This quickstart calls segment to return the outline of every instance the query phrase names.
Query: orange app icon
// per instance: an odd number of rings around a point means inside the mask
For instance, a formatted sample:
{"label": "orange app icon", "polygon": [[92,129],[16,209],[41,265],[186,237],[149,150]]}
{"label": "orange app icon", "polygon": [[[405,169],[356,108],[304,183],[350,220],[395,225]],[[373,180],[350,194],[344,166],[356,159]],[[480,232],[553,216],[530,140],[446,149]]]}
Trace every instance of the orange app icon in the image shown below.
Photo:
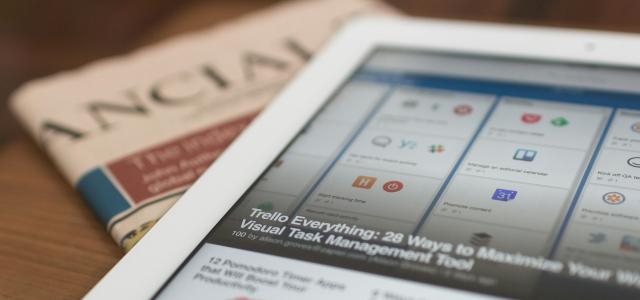
{"label": "orange app icon", "polygon": [[371,189],[371,188],[375,183],[377,179],[376,177],[364,176],[358,176],[351,185],[356,188]]}

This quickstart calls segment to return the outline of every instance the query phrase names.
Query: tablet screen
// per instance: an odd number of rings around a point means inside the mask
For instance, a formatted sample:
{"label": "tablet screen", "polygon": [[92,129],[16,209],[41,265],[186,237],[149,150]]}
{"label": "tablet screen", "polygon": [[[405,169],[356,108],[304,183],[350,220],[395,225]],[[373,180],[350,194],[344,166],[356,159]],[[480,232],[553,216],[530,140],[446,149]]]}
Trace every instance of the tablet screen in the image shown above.
{"label": "tablet screen", "polygon": [[640,71],[631,69],[512,58],[380,48],[372,52],[357,70],[341,86],[314,117],[210,233],[157,294],[156,298],[205,299],[432,299],[499,296],[532,299],[545,298],[588,299],[627,297],[638,299],[640,290]]}

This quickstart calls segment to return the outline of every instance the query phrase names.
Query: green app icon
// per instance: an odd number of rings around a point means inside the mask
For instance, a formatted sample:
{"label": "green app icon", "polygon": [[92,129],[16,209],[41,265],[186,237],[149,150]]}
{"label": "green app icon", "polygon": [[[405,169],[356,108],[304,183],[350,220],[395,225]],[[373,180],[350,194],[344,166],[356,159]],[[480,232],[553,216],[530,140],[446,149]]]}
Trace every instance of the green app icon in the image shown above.
{"label": "green app icon", "polygon": [[260,204],[255,208],[257,208],[263,211],[268,212],[272,211],[274,208],[274,207],[273,203],[269,202],[264,202]]}
{"label": "green app icon", "polygon": [[569,124],[569,122],[566,118],[562,117],[558,117],[551,120],[551,124],[557,127],[563,127]]}

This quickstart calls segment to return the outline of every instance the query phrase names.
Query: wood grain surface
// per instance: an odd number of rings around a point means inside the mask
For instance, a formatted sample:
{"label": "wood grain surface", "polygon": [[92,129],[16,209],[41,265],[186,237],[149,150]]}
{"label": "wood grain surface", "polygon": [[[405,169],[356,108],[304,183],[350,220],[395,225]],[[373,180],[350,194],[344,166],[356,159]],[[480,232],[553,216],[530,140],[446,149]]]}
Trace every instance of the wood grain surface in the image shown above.
{"label": "wood grain surface", "polygon": [[[79,196],[68,184],[50,161],[21,130],[6,108],[5,101],[10,90],[26,80],[61,70],[72,68],[101,57],[117,54],[187,31],[201,29],[211,25],[269,5],[274,1],[264,0],[238,1],[137,1],[114,1],[109,6],[93,12],[100,21],[101,14],[112,13],[131,26],[114,33],[109,26],[94,25],[89,17],[67,25],[72,29],[87,23],[88,30],[69,31],[63,36],[43,36],[41,27],[49,26],[50,19],[7,17],[14,10],[18,11],[32,1],[24,1],[7,9],[0,3],[0,20],[14,26],[4,26],[8,31],[0,30],[0,53],[9,54],[0,56],[0,136],[0,299],[76,299],[82,297],[123,255]],[[423,16],[514,23],[590,28],[640,32],[640,1],[568,0],[545,1],[473,0],[397,0],[387,1],[409,14]],[[73,18],[71,12],[66,13],[63,7],[89,5],[90,1],[41,1],[59,9],[56,16]],[[106,42],[94,37],[102,34],[101,30],[111,32]],[[127,14],[119,14],[117,5],[127,5]],[[26,29],[19,26],[32,26]]]}
{"label": "wood grain surface", "polygon": [[0,210],[0,297],[8,299],[63,299],[79,297],[107,271],[121,257],[121,251],[111,239],[83,201],[45,157],[26,136],[21,136],[0,148],[0,181],[2,206]]}

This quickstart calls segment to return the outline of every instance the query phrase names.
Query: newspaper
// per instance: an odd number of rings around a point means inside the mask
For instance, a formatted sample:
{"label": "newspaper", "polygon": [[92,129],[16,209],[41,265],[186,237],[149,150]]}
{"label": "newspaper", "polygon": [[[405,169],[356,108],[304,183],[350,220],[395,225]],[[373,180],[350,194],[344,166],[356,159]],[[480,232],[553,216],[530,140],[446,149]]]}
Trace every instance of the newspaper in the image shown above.
{"label": "newspaper", "polygon": [[394,10],[380,2],[363,0],[325,0],[315,1],[288,2],[205,31],[184,35],[121,57],[105,59],[73,71],[61,73],[28,83],[16,91],[11,100],[12,109],[43,150],[47,152],[71,184],[77,189],[117,243],[126,251],[132,247],[250,122],[278,91],[347,18],[360,14],[395,14]]}

